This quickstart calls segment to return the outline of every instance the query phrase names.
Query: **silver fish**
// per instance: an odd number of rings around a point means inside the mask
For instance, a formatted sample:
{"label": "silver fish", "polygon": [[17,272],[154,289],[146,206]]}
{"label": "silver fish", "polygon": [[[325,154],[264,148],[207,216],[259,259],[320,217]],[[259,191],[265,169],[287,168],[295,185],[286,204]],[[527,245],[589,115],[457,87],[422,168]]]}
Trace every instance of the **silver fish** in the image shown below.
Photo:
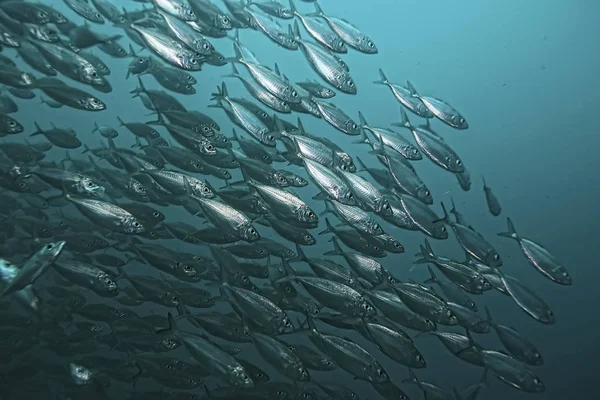
{"label": "silver fish", "polygon": [[144,28],[131,23],[130,27],[140,34],[147,46],[153,50],[156,54],[169,63],[184,70],[197,71],[201,69],[201,60],[202,56],[184,45],[180,42],[164,34]]}
{"label": "silver fish", "polygon": [[340,131],[346,134],[355,136],[361,134],[361,127],[342,110],[333,104],[319,100],[314,99],[313,101],[316,105],[321,115],[327,122]]}
{"label": "silver fish", "polygon": [[418,116],[428,119],[434,117],[434,115],[425,105],[420,99],[413,97],[409,89],[403,86],[390,82],[382,69],[379,68],[380,80],[372,82],[374,83],[388,86],[397,100],[406,108]]}
{"label": "silver fish", "polygon": [[373,41],[352,24],[343,19],[338,18],[325,15],[317,2],[314,2],[315,8],[315,13],[310,15],[318,16],[324,19],[335,33],[350,46],[361,52],[368,54],[375,54],[379,52]]}
{"label": "silver fish", "polygon": [[303,53],[309,62],[312,68],[327,82],[344,93],[353,94],[357,94],[357,89],[354,81],[348,72],[347,67],[343,61],[323,48],[312,43],[302,40],[297,22],[294,23],[294,33],[295,39]]}
{"label": "silver fish", "polygon": [[410,91],[412,96],[422,101],[425,105],[434,115],[436,117],[448,125],[457,129],[462,130],[468,129],[469,125],[463,116],[453,107],[444,101],[435,97],[425,96],[418,94],[411,82],[407,81],[407,86]]}
{"label": "silver fish", "polygon": [[511,219],[507,218],[508,231],[503,233],[498,233],[499,236],[511,238],[517,241],[523,253],[531,265],[533,265],[538,271],[551,280],[559,284],[568,285],[572,285],[572,279],[566,268],[547,250],[539,244],[529,239],[519,236],[515,229]]}

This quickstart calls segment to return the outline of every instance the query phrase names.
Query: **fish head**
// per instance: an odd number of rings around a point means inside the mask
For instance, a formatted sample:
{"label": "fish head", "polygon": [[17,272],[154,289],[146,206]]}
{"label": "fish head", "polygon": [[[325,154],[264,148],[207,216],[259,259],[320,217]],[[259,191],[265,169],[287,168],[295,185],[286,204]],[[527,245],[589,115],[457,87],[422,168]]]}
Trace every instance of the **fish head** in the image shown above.
{"label": "fish head", "polygon": [[133,234],[137,234],[142,233],[146,231],[145,227],[140,223],[138,219],[132,216],[128,217],[124,217],[122,220],[122,226],[123,226],[126,233]]}
{"label": "fish head", "polygon": [[348,119],[345,123],[344,130],[350,135],[359,135],[361,131],[362,128],[354,121],[352,119]]}
{"label": "fish head", "polygon": [[393,214],[393,210],[389,202],[389,200],[384,197],[378,199],[375,205],[375,212],[380,215],[386,216],[390,216]]}
{"label": "fish head", "polygon": [[357,92],[356,85],[354,81],[349,75],[345,74],[338,74],[336,77],[336,87],[343,91],[344,92],[350,94],[356,94]]}
{"label": "fish head", "polygon": [[368,317],[376,315],[377,312],[374,306],[372,306],[369,302],[364,299],[361,299],[358,305],[358,312],[357,314],[362,317]]}
{"label": "fish head", "polygon": [[249,389],[254,387],[254,382],[250,376],[247,372],[242,366],[238,364],[230,371],[229,376],[229,381],[231,385],[240,388],[245,388]]}
{"label": "fish head", "polygon": [[207,198],[209,199],[217,197],[211,189],[206,183],[199,180],[194,180],[193,182],[192,191],[195,196],[198,196],[202,198]]}
{"label": "fish head", "polygon": [[24,128],[21,124],[14,119],[4,114],[0,119],[0,132],[4,133],[13,134],[23,132]]}
{"label": "fish head", "polygon": [[311,246],[316,244],[316,240],[313,235],[312,235],[308,232],[303,232],[305,233],[301,233],[299,238],[297,239],[302,243],[298,243],[308,246]]}
{"label": "fish head", "polygon": [[90,178],[86,176],[80,175],[78,181],[76,185],[76,189],[78,193],[87,195],[91,197],[98,197],[98,195],[104,192],[104,188],[98,185]]}
{"label": "fish head", "polygon": [[180,304],[179,299],[179,298],[176,293],[172,292],[166,292],[161,296],[162,298],[163,304],[168,307],[176,307]]}
{"label": "fish head", "polygon": [[34,17],[39,25],[43,25],[49,23],[50,21],[50,16],[47,12],[40,8],[36,8],[34,11]]}
{"label": "fish head", "polygon": [[560,268],[559,273],[554,275],[553,278],[558,282],[561,284],[566,285],[572,285],[572,278],[569,273],[565,268]]}
{"label": "fish head", "polygon": [[36,254],[36,258],[44,260],[46,262],[51,263],[55,261],[59,256],[63,250],[66,244],[66,241],[58,241],[56,242],[49,243],[42,247]]}
{"label": "fish head", "polygon": [[308,205],[303,205],[298,209],[297,214],[299,221],[306,224],[311,226],[316,225],[314,226],[318,225],[319,220],[317,214],[311,209],[310,209]]}
{"label": "fish head", "polygon": [[545,391],[545,386],[541,379],[535,375],[532,371],[528,371],[528,372],[520,375],[518,379],[519,381],[519,386],[527,392],[540,393]]}
{"label": "fish head", "polygon": [[104,292],[115,296],[119,293],[119,289],[116,282],[112,279],[112,277],[107,274],[102,274],[100,275],[98,280]]}
{"label": "fish head", "polygon": [[318,360],[318,363],[320,367],[320,370],[326,371],[330,371],[335,369],[338,367],[335,363],[331,358],[327,356],[323,356],[322,358]]}
{"label": "fish head", "polygon": [[294,374],[299,382],[306,382],[310,381],[310,375],[307,369],[300,363],[293,368],[295,369]]}
{"label": "fish head", "polygon": [[247,224],[247,226],[243,227],[241,231],[240,232],[242,238],[248,242],[254,242],[260,240],[261,237],[259,233],[256,229],[252,224]]}
{"label": "fish head", "polygon": [[424,358],[418,350],[414,356],[414,360],[413,358],[411,367],[414,368],[424,368],[428,365],[427,364]]}
{"label": "fish head", "polygon": [[88,383],[92,379],[93,375],[91,371],[87,368],[81,365],[70,363],[70,373],[73,380],[75,384],[80,385],[84,385]]}
{"label": "fish head", "polygon": [[48,14],[50,21],[55,24],[65,24],[69,22],[65,16],[61,13],[60,12],[53,9],[45,10]]}
{"label": "fish head", "polygon": [[432,205],[433,204],[433,200],[432,195],[429,189],[424,185],[423,185],[417,189],[417,193],[416,194],[418,199],[422,201],[424,203],[428,205]]}
{"label": "fish head", "polygon": [[105,86],[106,81],[103,77],[93,65],[89,64],[81,67],[79,71],[79,75],[82,81],[91,85],[98,86]]}
{"label": "fish head", "polygon": [[178,18],[184,21],[196,21],[198,18],[190,6],[187,2],[178,2],[176,10]]}
{"label": "fish head", "polygon": [[459,115],[454,115],[450,117],[451,123],[451,124],[458,129],[468,129],[469,126],[465,118]]}
{"label": "fish head", "polygon": [[101,100],[97,98],[92,96],[87,96],[89,97],[85,97],[78,99],[78,101],[79,105],[83,108],[90,111],[101,111],[106,109],[106,105]]}
{"label": "fish head", "polygon": [[[336,53],[346,53],[348,52],[348,48],[345,43],[342,39],[336,36],[335,35],[329,43],[329,44]],[[327,98],[333,97],[331,94],[330,97],[324,97]]]}
{"label": "fish head", "polygon": [[281,334],[294,332],[295,328],[292,322],[288,316],[284,313],[283,314],[273,319],[273,323],[274,331],[279,333]]}
{"label": "fish head", "polygon": [[363,35],[359,38],[358,39],[358,43],[357,47],[362,51],[368,54],[374,54],[378,53],[378,49],[373,41],[367,37]]}
{"label": "fish head", "polygon": [[319,96],[320,96],[325,99],[329,99],[335,97],[336,93],[332,90],[326,87],[321,87],[318,92]]}
{"label": "fish head", "polygon": [[19,269],[7,260],[0,259],[0,281],[10,283],[18,275]]}
{"label": "fish head", "polygon": [[387,373],[379,362],[373,361],[367,368],[366,372],[368,377],[368,380],[373,383],[382,383],[389,382],[389,377]]}
{"label": "fish head", "polygon": [[135,57],[133,61],[131,61],[128,67],[128,70],[130,74],[139,74],[147,70],[152,64],[152,59],[149,57]]}
{"label": "fish head", "polygon": [[210,125],[202,123],[199,123],[192,128],[193,131],[201,134],[204,136],[209,137],[214,136],[216,132],[215,131]]}
{"label": "fish head", "polygon": [[544,363],[542,355],[535,348],[531,347],[525,352],[525,357],[528,361],[528,365],[529,364],[537,366],[541,365]]}
{"label": "fish head", "polygon": [[194,49],[199,53],[206,56],[211,54],[216,51],[214,47],[207,39],[203,38],[199,38],[194,41]]}
{"label": "fish head", "polygon": [[184,276],[189,279],[195,278],[198,276],[198,272],[195,267],[191,264],[185,261],[181,260],[174,260],[171,265],[171,267],[175,272],[176,276]]}
{"label": "fish head", "polygon": [[271,180],[275,186],[280,187],[288,187],[289,183],[285,176],[285,175],[278,171],[277,171],[272,174],[271,179]]}
{"label": "fish head", "polygon": [[358,205],[357,204],[356,199],[353,193],[350,189],[347,189],[346,191],[340,194],[340,198],[336,200],[345,205],[352,206]]}
{"label": "fish head", "polygon": [[421,160],[423,157],[421,153],[418,148],[409,144],[402,147],[402,155],[406,158],[410,160]]}
{"label": "fish head", "polygon": [[437,221],[433,224],[432,235],[433,237],[437,239],[443,240],[448,238],[449,234],[444,222],[442,221]]}
{"label": "fish head", "polygon": [[501,257],[496,250],[490,250],[485,256],[485,264],[488,266],[497,268],[498,267],[502,266],[503,264]]}
{"label": "fish head", "polygon": [[185,52],[181,57],[180,62],[184,69],[191,70],[200,70],[203,58],[199,53]]}

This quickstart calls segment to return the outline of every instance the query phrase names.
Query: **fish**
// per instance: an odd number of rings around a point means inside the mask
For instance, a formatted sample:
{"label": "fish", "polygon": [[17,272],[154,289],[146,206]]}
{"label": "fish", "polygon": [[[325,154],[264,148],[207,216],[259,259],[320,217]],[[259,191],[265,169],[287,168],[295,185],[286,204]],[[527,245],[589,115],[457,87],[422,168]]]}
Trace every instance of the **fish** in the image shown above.
{"label": "fish", "polygon": [[511,238],[517,241],[523,253],[531,265],[543,275],[554,282],[564,285],[572,285],[572,279],[566,268],[560,264],[558,260],[547,250],[539,244],[529,239],[519,236],[515,229],[511,219],[507,218],[508,231],[497,235],[504,237]]}
{"label": "fish", "polygon": [[466,120],[456,109],[446,102],[438,98],[427,96],[420,96],[410,81],[407,81],[407,87],[413,97],[420,100],[429,110],[439,120],[452,127],[459,130],[465,130],[469,128],[468,122]]}
{"label": "fish", "polygon": [[334,87],[343,92],[349,94],[356,94],[357,90],[356,85],[353,79],[350,75],[346,65],[342,60],[318,45],[306,41],[301,38],[297,22],[295,20],[294,25],[294,38],[305,57],[313,69],[327,82]]}
{"label": "fish", "polygon": [[378,48],[370,38],[363,33],[355,26],[343,19],[327,16],[322,10],[319,4],[315,0],[314,4],[315,8],[315,13],[309,15],[317,16],[325,20],[333,31],[340,36],[343,41],[350,46],[359,51],[366,54],[378,54]]}

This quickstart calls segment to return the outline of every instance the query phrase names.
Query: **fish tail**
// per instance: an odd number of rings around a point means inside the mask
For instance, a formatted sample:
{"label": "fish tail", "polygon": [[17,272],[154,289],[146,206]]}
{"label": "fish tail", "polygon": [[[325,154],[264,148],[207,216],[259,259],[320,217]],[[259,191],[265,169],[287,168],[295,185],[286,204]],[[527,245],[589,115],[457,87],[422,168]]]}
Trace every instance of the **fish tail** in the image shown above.
{"label": "fish tail", "polygon": [[299,14],[293,1],[294,0],[289,0],[289,4],[290,10],[291,11],[293,15],[299,15]]}
{"label": "fish tail", "polygon": [[389,81],[385,74],[381,68],[379,68],[379,70],[380,80],[373,81],[374,84],[380,84],[385,85],[389,84]]}
{"label": "fish tail", "polygon": [[295,40],[301,40],[301,36],[298,22],[296,19],[294,22],[293,32],[293,36]]}
{"label": "fish tail", "polygon": [[336,237],[335,236],[330,239],[330,240],[333,244],[334,249],[330,251],[323,253],[323,255],[343,255],[343,252]]}
{"label": "fish tail", "polygon": [[318,215],[321,216],[328,214],[334,214],[335,216],[335,210],[329,205],[329,201],[326,200],[324,201],[325,205],[325,210]]}
{"label": "fish tail", "polygon": [[432,268],[429,266],[427,267],[430,274],[430,278],[427,279],[423,282],[429,284],[436,283],[438,282],[438,278],[437,277],[434,273]]}
{"label": "fish tail", "polygon": [[402,383],[412,383],[416,384],[420,387],[421,387],[421,383],[416,376],[414,372],[410,367],[409,369],[409,378],[403,379]]}
{"label": "fish tail", "polygon": [[507,218],[507,226],[508,230],[509,231],[505,232],[498,233],[498,236],[512,238],[519,241],[519,237],[516,231],[512,221],[508,216]]}
{"label": "fish tail", "polygon": [[305,263],[308,259],[306,255],[301,247],[297,242],[296,245],[296,249],[297,255],[294,257],[288,260],[289,263],[300,261],[305,261]]}
{"label": "fish tail", "polygon": [[408,88],[410,92],[412,97],[420,98],[416,90],[411,82],[407,80],[407,88]]}
{"label": "fish tail", "polygon": [[328,219],[329,218],[325,218],[326,225],[326,229],[321,232],[318,233],[318,235],[320,235],[328,233],[334,233],[335,231],[335,230]]}
{"label": "fish tail", "polygon": [[450,221],[449,216],[449,215],[443,202],[441,202],[442,209],[444,214],[444,217],[437,220],[433,221],[434,224],[438,222],[442,222],[447,223]]}
{"label": "fish tail", "polygon": [[367,168],[363,161],[357,156],[356,158],[358,166],[358,171],[366,171],[367,169]]}
{"label": "fish tail", "polygon": [[36,131],[29,135],[30,137],[40,135],[44,133],[44,132],[37,122],[34,122],[34,125],[36,129]]}
{"label": "fish tail", "polygon": [[486,304],[485,308],[487,319],[487,324],[491,326],[494,326],[494,322],[492,316],[492,315],[489,309]]}

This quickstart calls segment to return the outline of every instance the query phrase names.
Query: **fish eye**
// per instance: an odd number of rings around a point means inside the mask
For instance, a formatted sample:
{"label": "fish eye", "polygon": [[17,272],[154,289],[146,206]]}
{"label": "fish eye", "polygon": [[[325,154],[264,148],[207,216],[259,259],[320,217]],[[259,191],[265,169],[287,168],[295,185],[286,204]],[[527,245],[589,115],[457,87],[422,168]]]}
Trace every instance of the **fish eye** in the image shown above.
{"label": "fish eye", "polygon": [[214,150],[214,146],[210,144],[209,143],[206,147],[207,150],[210,151]]}
{"label": "fish eye", "polygon": [[353,80],[348,80],[347,84],[348,84],[349,87],[354,87],[355,84],[354,84]]}
{"label": "fish eye", "polygon": [[445,226],[442,226],[441,230],[442,232],[446,232],[447,230]]}
{"label": "fish eye", "polygon": [[9,126],[13,127],[17,125],[16,124],[15,121],[10,121],[8,122]]}
{"label": "fish eye", "polygon": [[151,214],[156,218],[158,218],[160,215],[160,213],[156,211]]}
{"label": "fish eye", "polygon": [[290,326],[291,324],[290,320],[288,319],[287,318],[284,322],[285,327],[286,326]]}
{"label": "fish eye", "polygon": [[267,138],[269,141],[274,141],[275,139],[276,138],[272,135],[268,135]]}
{"label": "fish eye", "polygon": [[371,41],[369,41],[368,40],[367,45],[372,48],[374,47],[374,43]]}
{"label": "fish eye", "polygon": [[188,90],[191,90],[192,88],[192,86],[190,85],[186,85],[186,87],[184,87]]}
{"label": "fish eye", "polygon": [[381,251],[381,248],[377,246],[373,246],[373,249],[378,252]]}
{"label": "fish eye", "polygon": [[429,197],[431,194],[429,190],[427,190],[424,192],[425,196]]}
{"label": "fish eye", "polygon": [[262,115],[261,116],[264,118],[268,118],[268,114],[264,112],[260,114]]}
{"label": "fish eye", "polygon": [[456,163],[457,166],[461,166],[462,165],[462,161],[461,160],[457,160]]}
{"label": "fish eye", "polygon": [[193,64],[196,65],[197,64],[197,60],[194,58],[193,58],[189,61]]}
{"label": "fish eye", "polygon": [[191,270],[191,266],[186,264],[183,268],[185,271],[189,271]]}
{"label": "fish eye", "polygon": [[353,130],[358,128],[357,124],[356,123],[352,123],[352,125],[351,126]]}
{"label": "fish eye", "polygon": [[296,91],[292,91],[292,97],[298,97],[298,93]]}
{"label": "fish eye", "polygon": [[138,227],[141,225],[137,222],[135,222],[133,223],[134,227]]}
{"label": "fish eye", "polygon": [[51,244],[49,244],[46,246],[46,250],[51,250],[53,249],[53,245]]}
{"label": "fish eye", "polygon": [[535,385],[539,385],[541,383],[539,379],[538,378],[534,378],[533,381]]}
{"label": "fish eye", "polygon": [[498,261],[500,258],[499,254],[495,253],[497,254],[494,254],[493,259],[494,257],[494,260]]}

